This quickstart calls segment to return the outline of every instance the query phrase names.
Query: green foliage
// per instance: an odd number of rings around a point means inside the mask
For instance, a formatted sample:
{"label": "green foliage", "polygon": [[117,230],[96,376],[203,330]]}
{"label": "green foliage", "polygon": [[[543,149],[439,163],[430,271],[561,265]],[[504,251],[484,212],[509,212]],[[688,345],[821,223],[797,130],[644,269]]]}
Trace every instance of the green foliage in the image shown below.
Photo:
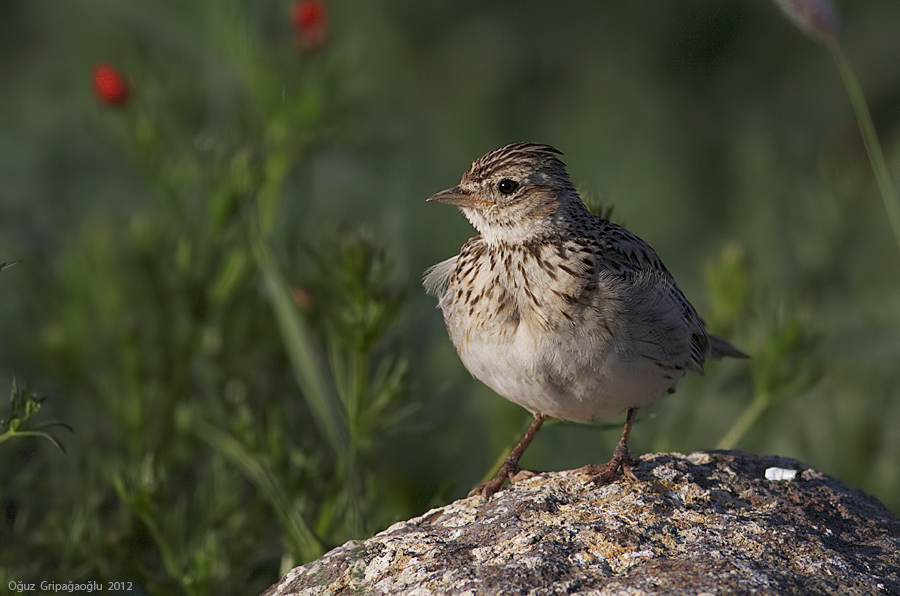
{"label": "green foliage", "polygon": [[[878,132],[889,151],[873,179],[851,112],[822,51],[772,24],[778,13],[768,4],[679,3],[644,10],[624,4],[547,7],[543,4],[331,3],[327,43],[315,52],[295,43],[286,5],[221,1],[44,4],[13,0],[0,17],[0,113],[15,115],[0,124],[0,251],[27,261],[27,267],[0,263],[0,371],[27,379],[48,402],[15,384],[0,432],[0,581],[133,581],[139,594],[258,594],[289,567],[466,493],[520,435],[527,414],[472,381],[453,351],[433,302],[417,283],[420,271],[454,253],[472,231],[461,215],[423,203],[433,191],[450,186],[475,156],[508,142],[530,140],[558,145],[592,209],[610,218],[594,196],[616,205],[615,217],[652,244],[714,331],[750,354],[751,360],[710,363],[705,378],[686,377],[676,395],[640,412],[632,451],[707,449],[717,445],[799,457],[900,507],[898,369],[900,327],[897,252],[874,187],[882,186],[898,136],[888,114],[897,73],[866,70]],[[621,427],[548,424],[525,455],[526,467],[567,468],[606,460]],[[899,51],[896,3],[868,0],[853,8],[841,49],[858,64],[877,64]],[[128,102],[112,108],[89,97],[91,66],[114,58],[133,88]]]}
{"label": "green foliage", "polygon": [[10,406],[9,411],[0,421],[0,444],[14,437],[42,437],[49,441],[63,453],[66,453],[63,445],[58,439],[48,433],[44,429],[56,427],[62,427],[71,430],[69,426],[62,422],[54,420],[28,424],[29,420],[41,409],[43,399],[38,397],[28,386],[20,390],[14,377],[10,393]]}
{"label": "green foliage", "polygon": [[[721,449],[734,449],[767,410],[806,393],[821,379],[822,371],[816,368],[822,357],[816,354],[818,342],[813,334],[814,324],[796,309],[787,307],[783,301],[765,300],[761,280],[755,277],[744,252],[736,244],[725,247],[719,256],[708,263],[705,272],[706,287],[710,300],[708,323],[712,329],[740,338],[742,348],[752,356],[748,364],[750,372],[752,399],[734,423],[716,445]],[[749,305],[756,305],[759,311],[748,317]]]}
{"label": "green foliage", "polygon": [[[72,411],[74,465],[45,461],[67,493],[46,493],[36,505],[20,501],[29,489],[28,468],[13,468],[14,489],[6,496],[26,511],[2,536],[5,563],[27,575],[43,569],[38,552],[56,543],[53,573],[65,578],[117,581],[126,576],[147,592],[195,594],[261,591],[284,569],[314,558],[341,542],[370,533],[393,520],[376,507],[381,496],[372,476],[380,469],[380,449],[404,411],[406,361],[398,345],[387,346],[403,296],[392,286],[393,268],[376,244],[351,235],[333,247],[306,246],[298,258],[285,257],[288,239],[276,224],[287,174],[312,156],[308,146],[329,124],[330,112],[318,106],[340,104],[338,82],[309,70],[301,71],[291,90],[282,88],[278,68],[239,24],[241,17],[210,3],[206,7],[233,62],[234,100],[241,106],[236,120],[198,132],[192,123],[197,106],[149,92],[162,84],[148,75],[138,83],[146,92],[111,117],[109,142],[119,144],[145,180],[154,202],[126,217],[124,226],[106,215],[87,219],[57,263],[58,285],[44,303],[51,315],[30,351],[77,409]],[[41,404],[30,390],[19,392],[13,384],[13,408],[0,439],[35,434],[60,443],[42,430],[61,423],[24,424]],[[314,295],[323,308],[302,308],[281,269],[319,283]]]}
{"label": "green foliage", "polygon": [[[65,448],[59,440],[44,430],[55,427],[66,428],[71,431],[71,427],[62,422],[54,420],[28,424],[29,420],[41,409],[44,399],[37,396],[28,384],[24,389],[19,389],[17,380],[13,377],[10,393],[10,404],[9,411],[0,420],[0,444],[14,437],[41,437],[51,442],[60,452],[65,453]],[[18,262],[0,263],[0,272],[16,264]]]}

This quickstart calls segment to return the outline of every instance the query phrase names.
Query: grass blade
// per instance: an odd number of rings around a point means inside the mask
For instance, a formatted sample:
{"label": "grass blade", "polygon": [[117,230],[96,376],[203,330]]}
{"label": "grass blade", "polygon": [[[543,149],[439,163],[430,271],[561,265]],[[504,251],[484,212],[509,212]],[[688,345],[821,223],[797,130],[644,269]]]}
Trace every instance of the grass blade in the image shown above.
{"label": "grass blade", "polygon": [[262,239],[257,235],[254,244],[254,254],[268,288],[268,293],[278,325],[296,380],[319,427],[337,454],[345,454],[349,444],[344,410],[338,397],[326,380],[308,327],[294,305],[289,289]]}
{"label": "grass blade", "polygon": [[197,436],[241,469],[245,476],[255,484],[273,507],[285,530],[297,563],[309,561],[321,555],[324,550],[323,546],[297,509],[293,507],[290,500],[271,471],[266,467],[236,439],[230,434],[203,422],[197,422],[193,429]]}

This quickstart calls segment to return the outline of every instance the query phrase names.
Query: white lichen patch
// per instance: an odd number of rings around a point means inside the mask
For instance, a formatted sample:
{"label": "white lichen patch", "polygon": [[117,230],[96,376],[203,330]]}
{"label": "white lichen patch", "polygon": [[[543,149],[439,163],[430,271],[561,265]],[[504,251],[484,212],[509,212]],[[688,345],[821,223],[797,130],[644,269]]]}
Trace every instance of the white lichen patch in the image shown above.
{"label": "white lichen patch", "polygon": [[394,550],[390,550],[382,555],[374,558],[365,568],[364,576],[365,582],[371,582],[385,573],[388,569],[394,558],[395,552]]}
{"label": "white lichen patch", "polygon": [[797,470],[781,468],[779,467],[770,467],[765,470],[765,479],[772,481],[791,481],[797,476],[798,472]]}
{"label": "white lichen patch", "polygon": [[709,453],[701,452],[694,452],[685,457],[686,459],[695,465],[706,465],[712,463],[713,459]]}

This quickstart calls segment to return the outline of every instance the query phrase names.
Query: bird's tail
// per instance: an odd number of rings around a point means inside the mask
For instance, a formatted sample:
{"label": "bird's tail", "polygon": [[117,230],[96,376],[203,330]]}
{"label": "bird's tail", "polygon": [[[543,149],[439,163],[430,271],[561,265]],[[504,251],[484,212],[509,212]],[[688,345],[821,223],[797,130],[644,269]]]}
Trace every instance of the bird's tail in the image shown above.
{"label": "bird's tail", "polygon": [[712,334],[708,334],[710,350],[710,358],[717,360],[726,357],[748,359],[750,356],[739,349],[726,340],[718,336]]}

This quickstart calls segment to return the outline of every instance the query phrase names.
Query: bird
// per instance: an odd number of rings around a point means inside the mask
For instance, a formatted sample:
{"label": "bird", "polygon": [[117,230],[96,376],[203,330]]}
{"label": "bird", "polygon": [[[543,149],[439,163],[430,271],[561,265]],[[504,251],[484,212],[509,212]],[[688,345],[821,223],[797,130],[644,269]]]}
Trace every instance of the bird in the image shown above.
{"label": "bird", "polygon": [[434,194],[426,201],[457,206],[479,234],[466,241],[458,254],[427,269],[423,281],[426,290],[437,298],[451,340],[464,366],[473,376],[501,396],[529,411],[534,416],[529,429],[503,462],[496,477],[472,490],[488,500],[509,480],[513,484],[520,473],[519,460],[547,418],[584,423],[626,414],[624,430],[609,462],[582,468],[596,485],[612,481],[620,471],[633,478],[627,443],[637,409],[672,394],[687,370],[703,374],[705,361],[724,357],[747,358],[746,354],[724,339],[708,332],[701,318],[650,245],[621,226],[591,213],[582,201],[555,147],[536,143],[515,143],[496,149],[475,160],[455,186]]}

